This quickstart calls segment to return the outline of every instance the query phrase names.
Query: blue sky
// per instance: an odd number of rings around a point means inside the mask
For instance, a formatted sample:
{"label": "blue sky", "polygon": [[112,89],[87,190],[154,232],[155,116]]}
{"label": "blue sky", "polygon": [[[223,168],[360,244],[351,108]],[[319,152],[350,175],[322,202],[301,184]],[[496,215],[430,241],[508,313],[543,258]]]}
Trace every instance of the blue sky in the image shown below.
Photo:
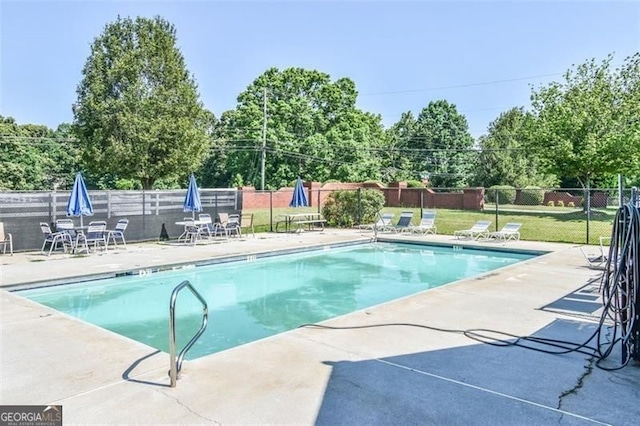
{"label": "blue sky", "polygon": [[386,127],[396,122],[403,111],[412,111],[416,115],[433,100],[444,99],[454,104],[467,118],[471,134],[478,137],[500,113],[514,106],[529,107],[530,87],[562,79],[562,74],[571,66],[592,58],[600,60],[614,52],[615,63],[640,50],[640,2],[568,2],[416,1],[410,2],[388,1],[309,1],[287,2],[261,1],[64,1],[0,0],[0,115],[15,117],[19,124],[34,123],[53,127],[73,120],[71,106],[76,98],[75,88],[81,79],[81,70],[90,52],[90,44],[116,16],[161,16],[175,25],[180,49],[190,72],[195,76],[203,104],[216,115],[235,107],[237,95],[268,68],[301,67],[326,72],[333,80],[347,76],[354,81],[359,92],[358,108],[381,115]]}

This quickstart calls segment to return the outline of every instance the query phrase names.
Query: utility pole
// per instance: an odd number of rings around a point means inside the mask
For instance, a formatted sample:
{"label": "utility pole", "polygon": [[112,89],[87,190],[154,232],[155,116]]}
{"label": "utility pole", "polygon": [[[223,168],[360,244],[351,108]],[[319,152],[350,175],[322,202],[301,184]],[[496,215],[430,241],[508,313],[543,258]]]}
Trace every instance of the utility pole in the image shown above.
{"label": "utility pole", "polygon": [[264,88],[263,95],[263,118],[262,141],[262,147],[261,170],[261,190],[264,191],[265,183],[265,177],[266,155],[266,142],[267,120],[267,90],[268,89]]}

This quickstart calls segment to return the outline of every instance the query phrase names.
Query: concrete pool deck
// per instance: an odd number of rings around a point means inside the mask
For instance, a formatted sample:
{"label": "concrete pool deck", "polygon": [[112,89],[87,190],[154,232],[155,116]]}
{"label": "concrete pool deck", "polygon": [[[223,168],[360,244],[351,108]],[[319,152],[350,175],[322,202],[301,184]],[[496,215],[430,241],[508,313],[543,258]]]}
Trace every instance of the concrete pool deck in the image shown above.
{"label": "concrete pool deck", "polygon": [[[379,235],[384,238],[449,244],[548,251],[545,255],[483,275],[323,322],[325,326],[361,328],[339,329],[301,328],[185,363],[176,388],[168,387],[168,354],[39,305],[8,291],[0,292],[0,405],[63,405],[64,424],[291,424],[350,425],[425,424],[443,425],[636,424],[640,413],[640,370],[634,362],[619,371],[607,371],[597,368],[588,354],[553,355],[512,346],[492,346],[453,331],[476,329],[496,330],[514,335],[533,335],[582,343],[595,329],[599,312],[593,301],[600,272],[588,268],[578,245],[531,242],[471,242],[444,235],[417,237]],[[327,229],[324,233],[265,234],[222,243],[185,247],[152,243],[130,244],[128,249],[87,256],[55,254],[49,258],[38,253],[17,253],[13,256],[0,256],[0,287],[9,291],[26,283],[54,280],[65,282],[83,275],[99,276],[172,264],[195,263],[219,256],[244,256],[262,252],[371,239],[371,234],[356,231]],[[494,332],[491,337],[511,339]],[[620,359],[606,360],[612,367]]]}

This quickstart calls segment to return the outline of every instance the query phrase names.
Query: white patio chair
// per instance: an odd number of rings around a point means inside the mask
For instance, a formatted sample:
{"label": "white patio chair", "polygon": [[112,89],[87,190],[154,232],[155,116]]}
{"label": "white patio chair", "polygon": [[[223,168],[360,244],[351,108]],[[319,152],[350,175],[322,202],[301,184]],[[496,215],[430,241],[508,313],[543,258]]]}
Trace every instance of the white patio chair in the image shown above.
{"label": "white patio chair", "polygon": [[242,213],[240,219],[240,228],[243,229],[250,229],[254,238],[255,238],[255,232],[253,222],[253,213]]}
{"label": "white patio chair", "polygon": [[13,256],[13,249],[12,234],[10,233],[5,233],[4,226],[3,222],[0,222],[0,243],[3,247],[3,254],[7,254],[6,253],[7,246],[9,246],[11,256],[12,254]]}
{"label": "white patio chair", "polygon": [[115,229],[111,230],[107,230],[107,246],[112,240],[113,242],[114,248],[117,248],[118,240],[121,242],[126,250],[126,241],[124,235],[124,233],[128,225],[129,221],[128,219],[119,219],[115,227]]}
{"label": "white patio chair", "polygon": [[90,254],[90,244],[93,250],[101,248],[105,250],[107,249],[107,240],[106,221],[94,221],[89,224],[86,232],[79,232],[76,238],[74,251],[76,254],[82,251]]}
{"label": "white patio chair", "polygon": [[[56,251],[61,243],[65,254],[67,251],[67,244],[69,244],[71,250],[73,247],[73,241],[68,233],[63,231],[53,232],[52,231],[48,223],[40,222],[40,227],[42,232],[44,236],[43,244],[41,248],[41,253],[50,256],[54,249]],[[48,243],[50,245],[48,253],[44,252]]]}
{"label": "white patio chair", "polygon": [[223,225],[227,235],[228,236],[234,235],[238,237],[241,237],[240,214],[229,214],[227,222]]}
{"label": "white patio chair", "polygon": [[184,218],[184,230],[182,234],[178,238],[178,242],[189,243],[195,245],[203,233],[203,231],[200,227],[195,224],[195,220],[190,217],[188,218]]}

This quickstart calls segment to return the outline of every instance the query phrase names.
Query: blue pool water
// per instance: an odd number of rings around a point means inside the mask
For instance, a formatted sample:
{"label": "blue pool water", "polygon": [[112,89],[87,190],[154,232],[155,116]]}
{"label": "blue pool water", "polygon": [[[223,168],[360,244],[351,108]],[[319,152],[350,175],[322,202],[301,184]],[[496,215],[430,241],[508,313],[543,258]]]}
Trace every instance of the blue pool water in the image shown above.
{"label": "blue pool water", "polygon": [[[207,301],[209,308],[209,324],[205,332],[186,357],[193,359],[292,329],[302,324],[317,322],[399,298],[529,259],[535,255],[407,244],[373,243],[345,247],[175,270],[144,275],[134,275],[60,286],[38,288],[18,292],[24,297],[164,351],[168,351],[169,300],[172,290],[184,280],[189,280]],[[202,313],[200,304],[189,291],[183,291],[178,298],[176,309],[176,323],[179,349],[185,344],[200,326]]]}

